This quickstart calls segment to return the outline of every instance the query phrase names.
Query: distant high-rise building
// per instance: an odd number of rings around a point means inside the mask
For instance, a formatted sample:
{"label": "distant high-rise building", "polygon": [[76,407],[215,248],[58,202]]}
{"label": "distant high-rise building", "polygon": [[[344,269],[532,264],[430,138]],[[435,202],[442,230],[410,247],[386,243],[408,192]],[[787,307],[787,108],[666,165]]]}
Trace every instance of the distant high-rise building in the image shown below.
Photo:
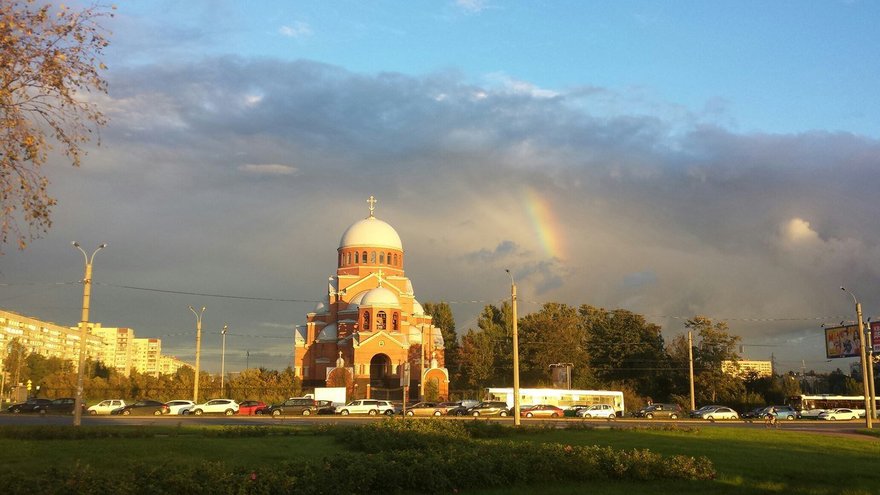
{"label": "distant high-rise building", "polygon": [[[99,323],[90,323],[90,331],[87,342],[86,354],[88,359],[96,360],[126,376],[130,375],[132,368],[139,373],[155,375],[161,374],[171,374],[187,364],[173,357],[161,356],[161,339],[153,338],[136,338],[134,329],[128,328],[104,327]],[[0,350],[16,337],[23,344],[26,352],[39,354],[48,357],[55,357],[71,361],[75,369],[79,361],[79,351],[80,329],[76,327],[68,327],[7,311],[0,310]]]}
{"label": "distant high-rise building", "polygon": [[[72,361],[74,368],[78,367],[80,331],[77,327],[67,327],[8,311],[0,310],[0,348],[5,348],[16,337],[28,353],[34,353],[49,357],[55,357]],[[91,334],[87,341],[86,354],[88,358],[97,359],[103,347],[103,342],[99,336]]]}

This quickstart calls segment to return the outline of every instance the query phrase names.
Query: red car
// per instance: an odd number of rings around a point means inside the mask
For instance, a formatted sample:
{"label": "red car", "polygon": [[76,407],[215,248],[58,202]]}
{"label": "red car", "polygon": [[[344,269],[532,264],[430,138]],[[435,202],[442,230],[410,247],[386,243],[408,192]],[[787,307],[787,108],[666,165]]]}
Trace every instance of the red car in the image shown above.
{"label": "red car", "polygon": [[536,405],[520,411],[521,417],[531,418],[534,417],[548,417],[553,418],[564,417],[564,410],[554,405]]}
{"label": "red car", "polygon": [[247,400],[239,403],[239,408],[238,415],[260,415],[264,414],[267,406],[264,402],[255,400]]}

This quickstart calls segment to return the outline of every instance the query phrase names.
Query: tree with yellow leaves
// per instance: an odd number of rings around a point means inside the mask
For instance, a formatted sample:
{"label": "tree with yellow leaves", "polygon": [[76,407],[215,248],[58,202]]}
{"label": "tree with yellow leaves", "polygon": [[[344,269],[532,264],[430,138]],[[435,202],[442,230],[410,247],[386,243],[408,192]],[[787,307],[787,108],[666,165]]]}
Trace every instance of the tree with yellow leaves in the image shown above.
{"label": "tree with yellow leaves", "polygon": [[91,139],[93,132],[106,123],[106,119],[96,104],[87,98],[89,92],[107,93],[107,84],[99,72],[106,68],[100,60],[103,49],[108,46],[107,33],[98,23],[102,18],[113,17],[112,8],[96,5],[79,10],[63,6],[37,5],[34,0],[5,0],[0,3],[0,212],[0,248],[12,239],[22,249],[51,226],[51,211],[56,202],[48,193],[48,180],[40,170],[54,144],[71,160],[73,166],[80,166],[83,153],[82,146]]}

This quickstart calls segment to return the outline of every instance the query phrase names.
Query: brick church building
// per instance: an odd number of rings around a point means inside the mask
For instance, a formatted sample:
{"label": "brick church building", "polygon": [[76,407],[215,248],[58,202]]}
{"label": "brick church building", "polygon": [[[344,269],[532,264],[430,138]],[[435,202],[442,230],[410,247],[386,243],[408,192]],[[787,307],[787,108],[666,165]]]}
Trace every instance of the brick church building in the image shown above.
{"label": "brick church building", "polygon": [[354,223],[343,233],[337,251],[337,266],[335,276],[331,276],[325,293],[313,312],[307,314],[306,324],[297,326],[294,335],[295,373],[302,378],[304,387],[345,386],[349,388],[349,398],[377,397],[398,399],[402,397],[402,386],[406,381],[412,399],[422,396],[448,398],[448,372],[444,366],[444,344],[441,332],[416,299],[412,283],[404,274],[405,253],[398,233],[387,223],[375,217],[375,198],[369,198],[369,216]]}

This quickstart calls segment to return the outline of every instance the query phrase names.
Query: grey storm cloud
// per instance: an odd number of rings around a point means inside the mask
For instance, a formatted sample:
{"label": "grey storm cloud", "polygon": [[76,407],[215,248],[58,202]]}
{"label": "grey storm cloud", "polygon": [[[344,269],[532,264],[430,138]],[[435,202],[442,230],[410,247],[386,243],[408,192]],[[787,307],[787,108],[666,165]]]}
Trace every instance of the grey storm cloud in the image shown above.
{"label": "grey storm cloud", "polygon": [[[5,256],[3,272],[17,279],[76,280],[75,253],[66,253],[72,238],[112,242],[99,261],[95,276],[110,284],[267,299],[247,301],[104,289],[105,305],[96,299],[94,312],[110,326],[132,326],[141,334],[163,336],[163,346],[183,354],[190,340],[188,304],[208,304],[208,317],[267,339],[278,349],[326,291],[327,276],[334,274],[338,239],[347,226],[366,215],[366,197],[379,197],[377,215],[397,229],[407,252],[407,271],[422,301],[458,300],[497,301],[508,291],[504,267],[514,272],[524,299],[625,308],[662,319],[700,314],[728,318],[747,340],[772,338],[817,327],[812,318],[849,312],[848,302],[833,290],[846,281],[868,301],[877,299],[880,220],[871,198],[880,179],[880,142],[867,137],[821,131],[792,135],[737,133],[700,114],[679,110],[654,114],[644,108],[614,115],[603,105],[611,98],[626,98],[605,87],[542,94],[468,82],[453,71],[417,76],[392,73],[362,74],[316,62],[217,57],[186,64],[141,65],[112,72],[110,95],[99,101],[112,120],[81,170],[53,166],[51,191],[59,198],[54,229],[25,252]],[[17,297],[23,311],[63,322],[77,302],[74,294],[60,303]],[[464,304],[452,307],[457,317],[467,322],[481,307]],[[256,351],[262,340],[239,343]],[[734,323],[762,318],[762,325]]]}

